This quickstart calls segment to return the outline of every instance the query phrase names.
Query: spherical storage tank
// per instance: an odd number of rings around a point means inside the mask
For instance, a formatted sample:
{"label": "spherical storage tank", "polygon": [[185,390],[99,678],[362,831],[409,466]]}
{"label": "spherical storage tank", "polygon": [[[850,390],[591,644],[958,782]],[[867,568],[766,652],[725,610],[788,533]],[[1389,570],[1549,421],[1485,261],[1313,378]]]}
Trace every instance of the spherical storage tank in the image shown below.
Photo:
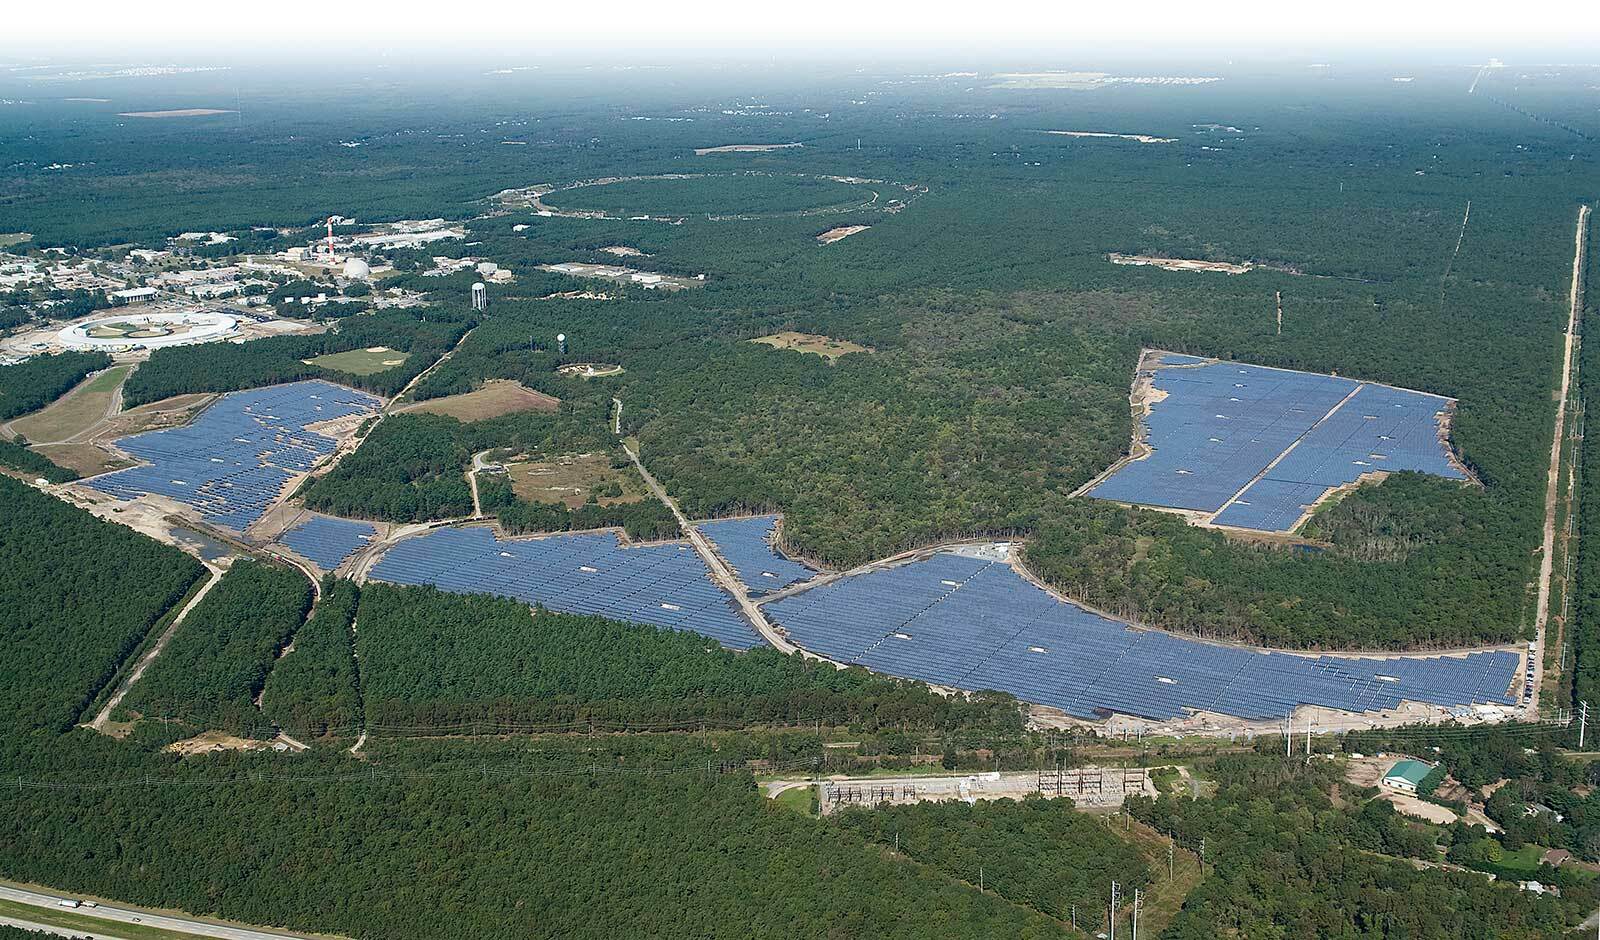
{"label": "spherical storage tank", "polygon": [[370,267],[364,260],[352,257],[347,260],[343,267],[343,277],[350,279],[368,279],[372,273]]}

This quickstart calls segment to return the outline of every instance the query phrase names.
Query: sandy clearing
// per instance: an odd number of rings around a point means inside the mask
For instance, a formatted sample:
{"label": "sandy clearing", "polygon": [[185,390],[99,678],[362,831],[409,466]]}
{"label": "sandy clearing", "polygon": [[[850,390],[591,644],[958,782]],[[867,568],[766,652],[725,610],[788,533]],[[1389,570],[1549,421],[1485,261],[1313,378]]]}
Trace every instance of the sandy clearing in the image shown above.
{"label": "sandy clearing", "polygon": [[788,149],[801,148],[803,144],[796,142],[776,144],[741,144],[725,145],[703,148],[696,148],[694,151],[697,156],[702,156],[712,154],[733,153],[768,152]]}
{"label": "sandy clearing", "polygon": [[1253,266],[1249,263],[1239,264],[1203,261],[1194,259],[1182,259],[1143,255],[1126,255],[1111,251],[1107,257],[1112,263],[1121,265],[1152,266],[1171,271],[1210,271],[1231,274],[1242,274],[1252,270]]}
{"label": "sandy clearing", "polygon": [[121,112],[118,116],[135,118],[154,119],[201,116],[208,116],[237,113],[236,111],[229,109],[191,108],[193,109],[177,109],[153,111]]}
{"label": "sandy clearing", "polygon": [[816,236],[816,240],[823,245],[831,244],[853,235],[871,229],[870,225],[847,225],[833,228]]}
{"label": "sandy clearing", "polygon": [[1091,138],[1128,140],[1147,144],[1176,142],[1177,138],[1168,138],[1142,134],[1122,134],[1111,132],[1089,131],[1048,130],[1043,133],[1051,135],[1079,138]]}

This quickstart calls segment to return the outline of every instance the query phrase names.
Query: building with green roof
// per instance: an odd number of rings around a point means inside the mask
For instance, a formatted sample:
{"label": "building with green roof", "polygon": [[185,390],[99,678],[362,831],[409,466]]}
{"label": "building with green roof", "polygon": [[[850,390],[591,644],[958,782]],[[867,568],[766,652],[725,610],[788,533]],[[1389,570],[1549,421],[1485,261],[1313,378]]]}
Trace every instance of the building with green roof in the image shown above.
{"label": "building with green roof", "polygon": [[1408,793],[1416,793],[1422,781],[1434,769],[1432,765],[1416,760],[1407,759],[1399,761],[1390,768],[1381,780],[1383,785]]}

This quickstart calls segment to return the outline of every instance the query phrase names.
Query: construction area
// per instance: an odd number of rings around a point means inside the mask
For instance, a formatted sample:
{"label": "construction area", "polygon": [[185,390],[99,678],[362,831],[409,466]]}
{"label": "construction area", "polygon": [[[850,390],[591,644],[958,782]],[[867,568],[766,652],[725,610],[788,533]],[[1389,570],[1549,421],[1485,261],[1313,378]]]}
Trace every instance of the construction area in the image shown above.
{"label": "construction area", "polygon": [[810,788],[816,796],[819,813],[825,816],[853,807],[875,808],[885,805],[906,805],[925,802],[963,801],[970,804],[986,800],[1069,797],[1080,809],[1109,811],[1120,808],[1128,794],[1158,795],[1147,768],[1082,767],[1069,769],[948,775],[874,776],[769,780],[760,784],[768,800],[793,790]]}

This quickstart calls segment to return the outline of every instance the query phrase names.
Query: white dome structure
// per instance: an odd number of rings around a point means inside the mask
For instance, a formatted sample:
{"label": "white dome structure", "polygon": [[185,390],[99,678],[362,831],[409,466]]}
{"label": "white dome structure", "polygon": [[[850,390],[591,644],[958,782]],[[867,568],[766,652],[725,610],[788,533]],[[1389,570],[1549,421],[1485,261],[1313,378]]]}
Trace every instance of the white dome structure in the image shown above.
{"label": "white dome structure", "polygon": [[364,280],[371,277],[371,269],[367,262],[358,258],[352,257],[347,259],[343,267],[343,276],[348,279]]}

